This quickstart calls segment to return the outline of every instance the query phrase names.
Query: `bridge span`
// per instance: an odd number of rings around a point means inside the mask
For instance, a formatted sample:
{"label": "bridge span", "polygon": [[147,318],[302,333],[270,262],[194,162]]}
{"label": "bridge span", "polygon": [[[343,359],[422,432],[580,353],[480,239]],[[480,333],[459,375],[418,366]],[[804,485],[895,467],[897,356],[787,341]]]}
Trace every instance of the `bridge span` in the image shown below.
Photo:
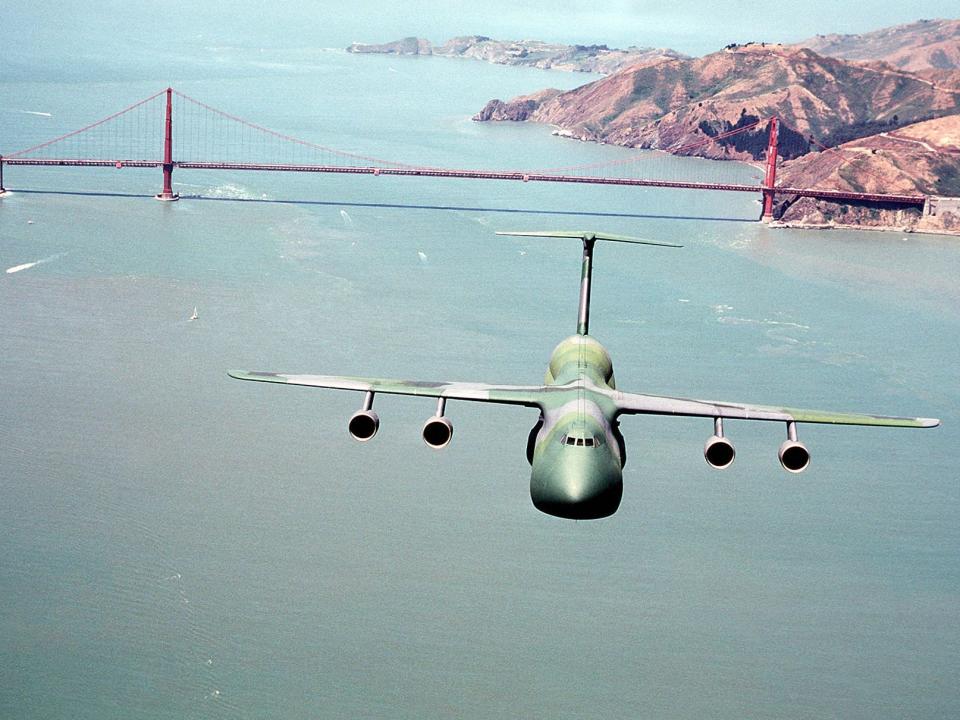
{"label": "bridge span", "polygon": [[[774,200],[777,195],[841,201],[924,207],[926,195],[870,193],[814,188],[785,187],[777,184],[779,119],[775,117],[768,119],[768,139],[763,180],[755,184],[670,179],[645,176],[602,175],[589,173],[598,169],[623,168],[629,162],[619,161],[563,169],[527,171],[430,167],[378,160],[358,154],[335,150],[273,131],[211,107],[172,89],[167,88],[116,113],[79,129],[0,158],[0,196],[4,193],[3,166],[49,166],[161,168],[163,179],[159,200],[172,201],[180,197],[172,190],[173,169],[319,173],[384,176],[474,179],[670,188],[696,190],[759,193],[764,207],[760,219],[772,220]],[[256,142],[256,154],[263,155],[264,140],[273,147],[293,147],[326,157],[328,162],[280,162],[267,159],[235,160],[174,159],[173,132],[173,100],[175,96],[206,114],[202,122],[204,133],[223,137],[223,128],[211,131],[210,115],[220,123],[233,123],[235,135],[238,125],[244,142],[251,136]],[[132,159],[130,147],[142,143],[143,138],[128,136],[134,126],[138,134],[151,124],[138,117],[136,123],[126,119],[132,114],[139,113],[162,99],[162,157],[157,159]],[[725,141],[742,132],[755,131],[762,121],[706,138],[701,144]],[[107,125],[113,127],[111,143],[100,142],[93,153],[87,135],[102,132]],[[181,133],[189,136],[201,133],[198,128],[181,126]]]}

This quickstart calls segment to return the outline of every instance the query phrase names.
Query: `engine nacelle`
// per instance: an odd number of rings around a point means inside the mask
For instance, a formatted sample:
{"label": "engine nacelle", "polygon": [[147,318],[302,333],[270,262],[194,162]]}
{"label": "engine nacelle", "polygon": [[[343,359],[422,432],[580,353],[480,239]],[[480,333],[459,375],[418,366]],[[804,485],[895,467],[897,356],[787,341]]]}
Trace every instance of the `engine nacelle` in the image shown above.
{"label": "engine nacelle", "polygon": [[736,454],[735,447],[727,438],[715,435],[713,435],[706,441],[704,449],[704,457],[708,465],[716,469],[724,469],[730,466],[734,461]]}
{"label": "engine nacelle", "polygon": [[430,447],[434,449],[441,449],[446,447],[451,442],[453,431],[453,424],[447,417],[438,415],[430,418],[426,421],[422,429],[422,437],[425,443]]}
{"label": "engine nacelle", "polygon": [[379,417],[376,412],[368,409],[358,411],[351,416],[348,422],[348,430],[351,436],[357,441],[364,442],[371,440],[377,433],[379,429],[380,421]]}
{"label": "engine nacelle", "polygon": [[807,448],[801,441],[787,439],[780,447],[778,454],[780,463],[785,470],[792,473],[800,473],[808,467],[810,460],[810,454]]}

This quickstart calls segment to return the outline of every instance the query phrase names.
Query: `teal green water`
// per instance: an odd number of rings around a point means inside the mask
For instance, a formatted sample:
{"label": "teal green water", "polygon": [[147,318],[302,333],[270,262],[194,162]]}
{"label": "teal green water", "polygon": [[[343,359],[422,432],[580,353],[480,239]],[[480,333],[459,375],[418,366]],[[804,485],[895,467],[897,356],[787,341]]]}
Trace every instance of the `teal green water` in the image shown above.
{"label": "teal green water", "polygon": [[[197,198],[158,204],[159,172],[7,168],[4,183],[15,191],[0,201],[0,270],[0,290],[0,716],[15,718],[621,717],[942,718],[957,713],[960,593],[958,313],[960,248],[954,238],[886,233],[772,231],[756,222],[757,197],[674,191],[418,179],[317,177],[177,171],[174,189]],[[730,422],[739,455],[730,471],[710,471],[700,455],[712,424],[684,419],[625,418],[628,453],[622,509],[606,521],[575,523],[541,515],[530,505],[524,446],[535,417],[525,410],[451,403],[455,441],[439,454],[424,447],[418,432],[433,403],[378,397],[382,433],[368,445],[353,443],[344,427],[361,399],[350,394],[239,383],[225,377],[228,368],[517,383],[538,383],[554,343],[575,330],[580,254],[577,245],[495,237],[494,230],[593,229],[684,243],[685,249],[599,247],[591,329],[613,354],[619,385],[627,390],[750,402],[941,417],[945,426],[931,431],[800,427],[814,457],[808,473],[788,477],[775,461],[783,427]],[[468,117],[490,98],[583,82],[584,77],[446,61],[361,57],[333,51],[245,64],[225,50],[224,73],[180,63],[179,78],[0,83],[0,138],[6,152],[78,126],[170,84],[210,104],[296,136],[388,158],[464,166],[552,167],[623,157],[626,151],[556,139],[546,127],[471,124]],[[695,160],[671,159],[671,172],[750,173]]]}

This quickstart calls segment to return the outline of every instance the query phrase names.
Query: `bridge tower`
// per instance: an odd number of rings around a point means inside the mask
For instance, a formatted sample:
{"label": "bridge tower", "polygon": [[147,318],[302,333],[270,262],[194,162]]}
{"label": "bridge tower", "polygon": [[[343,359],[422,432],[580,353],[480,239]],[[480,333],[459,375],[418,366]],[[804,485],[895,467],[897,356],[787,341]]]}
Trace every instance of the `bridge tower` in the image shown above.
{"label": "bridge tower", "polygon": [[761,219],[765,223],[773,220],[773,205],[775,193],[776,168],[778,153],[778,118],[774,116],[770,119],[768,145],[766,155],[766,170],[765,177],[762,187],[762,195],[763,207]]}
{"label": "bridge tower", "polygon": [[3,184],[3,165],[4,163],[2,154],[0,157],[0,197],[2,197],[7,193]]}
{"label": "bridge tower", "polygon": [[162,201],[175,201],[179,199],[179,195],[172,192],[172,173],[173,169],[172,150],[172,89],[168,87],[166,90],[166,100],[165,123],[164,145],[162,169],[163,173],[163,188],[160,194],[156,195],[155,198]]}

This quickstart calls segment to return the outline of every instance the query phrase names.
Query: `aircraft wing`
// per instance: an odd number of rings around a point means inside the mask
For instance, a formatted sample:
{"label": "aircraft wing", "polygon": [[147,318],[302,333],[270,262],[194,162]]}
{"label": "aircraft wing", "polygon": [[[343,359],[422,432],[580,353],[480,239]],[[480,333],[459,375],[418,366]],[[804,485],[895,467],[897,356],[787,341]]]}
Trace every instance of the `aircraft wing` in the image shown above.
{"label": "aircraft wing", "polygon": [[939,426],[939,419],[925,418],[892,417],[878,415],[847,413],[709,401],[627,393],[614,391],[614,399],[621,413],[630,414],[670,415],[806,423],[924,428]]}
{"label": "aircraft wing", "polygon": [[334,389],[401,395],[466,400],[533,407],[541,407],[546,386],[495,385],[478,383],[418,381],[357,377],[257,372],[229,371],[228,375],[236,379]]}

